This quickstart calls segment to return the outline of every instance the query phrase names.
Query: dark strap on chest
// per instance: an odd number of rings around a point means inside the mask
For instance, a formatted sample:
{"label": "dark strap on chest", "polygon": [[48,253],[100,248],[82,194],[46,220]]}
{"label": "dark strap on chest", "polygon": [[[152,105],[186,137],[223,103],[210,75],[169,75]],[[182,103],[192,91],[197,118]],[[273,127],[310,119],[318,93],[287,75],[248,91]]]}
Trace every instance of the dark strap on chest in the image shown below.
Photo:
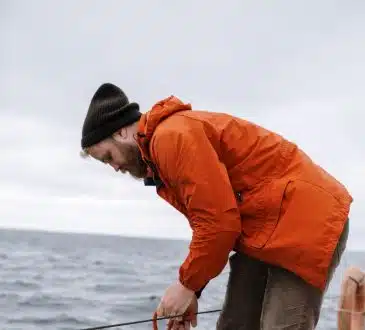
{"label": "dark strap on chest", "polygon": [[146,161],[149,167],[151,168],[153,175],[152,177],[148,177],[144,179],[144,185],[147,186],[156,186],[156,188],[158,188],[164,185],[158,174],[157,170],[154,164],[150,161]]}

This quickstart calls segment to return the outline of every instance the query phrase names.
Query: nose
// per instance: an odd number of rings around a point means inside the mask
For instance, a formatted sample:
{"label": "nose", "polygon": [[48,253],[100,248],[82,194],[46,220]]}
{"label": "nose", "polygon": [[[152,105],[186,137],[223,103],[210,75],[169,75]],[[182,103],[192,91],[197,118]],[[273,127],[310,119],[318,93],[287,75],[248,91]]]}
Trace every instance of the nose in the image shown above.
{"label": "nose", "polygon": [[119,165],[118,165],[114,163],[110,163],[110,166],[112,166],[116,172],[117,171],[119,170]]}

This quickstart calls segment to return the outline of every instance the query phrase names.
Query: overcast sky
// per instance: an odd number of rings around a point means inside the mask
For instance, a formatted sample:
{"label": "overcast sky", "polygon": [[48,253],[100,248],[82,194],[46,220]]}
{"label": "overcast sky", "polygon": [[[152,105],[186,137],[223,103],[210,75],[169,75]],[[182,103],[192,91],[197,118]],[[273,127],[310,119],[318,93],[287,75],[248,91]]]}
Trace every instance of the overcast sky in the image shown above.
{"label": "overcast sky", "polygon": [[192,104],[194,108],[226,112],[254,121],[276,131],[294,141],[318,162],[346,185],[354,197],[349,248],[365,248],[365,135],[364,131],[365,49],[365,2],[360,0],[333,1],[244,1],[240,0],[218,1],[159,1],[155,0],[113,1],[32,1],[0,0],[0,117],[1,123],[0,226],[9,227],[98,232],[146,236],[190,238],[190,230],[185,219],[156,195],[154,189],[119,174],[101,164],[79,158],[82,122],[93,93],[101,83],[112,82],[124,89],[131,101],[139,102],[143,111],[147,111],[155,102],[172,94]]}

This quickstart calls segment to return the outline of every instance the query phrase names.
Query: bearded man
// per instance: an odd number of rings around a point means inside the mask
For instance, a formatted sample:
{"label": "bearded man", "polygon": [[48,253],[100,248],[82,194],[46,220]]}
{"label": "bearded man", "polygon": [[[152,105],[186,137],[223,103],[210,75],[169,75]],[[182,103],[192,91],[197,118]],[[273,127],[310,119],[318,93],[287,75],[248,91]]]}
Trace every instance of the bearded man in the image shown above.
{"label": "bearded man", "polygon": [[229,260],[230,271],[224,303],[217,324],[217,329],[265,330],[274,329],[313,329],[317,324],[324,295],[345,249],[348,236],[348,220],[352,198],[344,186],[315,162],[295,144],[278,134],[249,121],[228,114],[197,110],[173,96],[157,102],[145,113],[140,112],[138,103],[130,103],[125,93],[118,87],[110,83],[100,85],[92,98],[83,124],[81,145],[83,153],[110,166],[116,171],[127,173],[149,185],[155,186],[158,195],[172,205],[186,217],[192,230],[192,238],[188,254],[180,266],[176,281],[167,288],[157,309],[159,316],[176,317],[168,324],[171,329],[188,329],[196,324],[196,317],[189,321],[187,316],[197,312],[197,301],[206,285],[221,272]]}

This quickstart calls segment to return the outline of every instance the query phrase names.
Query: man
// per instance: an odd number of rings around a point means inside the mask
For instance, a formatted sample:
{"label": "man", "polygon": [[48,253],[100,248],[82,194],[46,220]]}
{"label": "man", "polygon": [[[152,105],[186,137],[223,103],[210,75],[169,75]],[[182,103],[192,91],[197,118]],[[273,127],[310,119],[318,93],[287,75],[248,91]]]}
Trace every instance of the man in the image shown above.
{"label": "man", "polygon": [[[188,315],[197,311],[197,299],[210,280],[219,275],[229,259],[231,269],[223,309],[217,324],[217,329],[313,329],[318,321],[323,296],[346,246],[348,231],[348,217],[352,198],[343,186],[314,162],[294,144],[277,134],[245,120],[227,114],[192,110],[191,106],[172,96],[158,102],[148,111],[142,114],[137,103],[130,103],[124,92],[117,86],[108,83],[100,86],[93,96],[83,125],[81,145],[84,153],[138,179],[144,179],[145,185],[155,185],[157,194],[186,216],[193,233],[189,253],[179,270],[177,281],[168,287],[157,309],[159,316],[176,316],[170,325],[174,329],[190,329]],[[196,317],[190,323],[196,326]]]}

